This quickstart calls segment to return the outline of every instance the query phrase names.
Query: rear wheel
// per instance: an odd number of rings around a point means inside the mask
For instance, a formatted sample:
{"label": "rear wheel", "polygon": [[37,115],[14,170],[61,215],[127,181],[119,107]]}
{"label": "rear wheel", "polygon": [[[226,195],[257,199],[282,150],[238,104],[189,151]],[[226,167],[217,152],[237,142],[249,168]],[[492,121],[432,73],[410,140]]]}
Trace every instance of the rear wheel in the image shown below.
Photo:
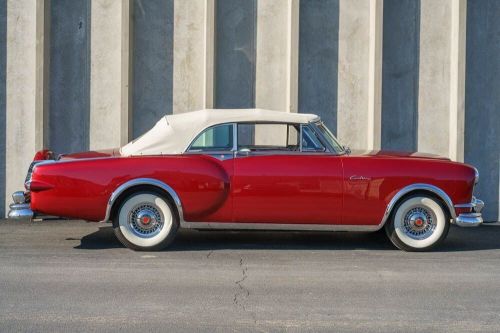
{"label": "rear wheel", "polygon": [[386,232],[392,243],[400,249],[407,251],[426,251],[440,244],[446,237],[448,233],[450,225],[450,219],[447,212],[441,203],[432,197],[424,195],[415,195],[404,200],[397,205],[391,215],[390,221],[386,225]]}
{"label": "rear wheel", "polygon": [[173,240],[176,234],[179,222],[176,214],[170,202],[160,195],[153,192],[142,192],[132,194],[123,201],[113,221],[113,226],[116,237],[127,247],[134,250],[147,251],[155,251],[163,249],[169,245]]}

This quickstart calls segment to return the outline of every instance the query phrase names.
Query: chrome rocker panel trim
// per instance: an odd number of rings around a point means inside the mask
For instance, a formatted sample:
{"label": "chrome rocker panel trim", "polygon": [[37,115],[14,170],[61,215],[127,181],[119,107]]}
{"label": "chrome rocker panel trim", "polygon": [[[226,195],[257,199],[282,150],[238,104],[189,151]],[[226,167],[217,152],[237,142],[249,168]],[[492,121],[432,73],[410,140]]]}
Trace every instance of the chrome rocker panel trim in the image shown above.
{"label": "chrome rocker panel trim", "polygon": [[105,222],[109,221],[112,207],[117,198],[126,190],[134,186],[143,185],[151,185],[157,187],[166,191],[170,195],[173,200],[178,212],[181,223],[182,225],[183,217],[183,212],[181,202],[179,197],[175,191],[168,185],[158,180],[150,178],[138,178],[126,182],[118,187],[111,195],[109,199],[107,204],[105,217],[101,222]]}
{"label": "chrome rocker panel trim", "polygon": [[315,224],[289,224],[267,223],[248,223],[216,222],[191,222],[181,221],[181,227],[187,229],[222,230],[259,230],[282,231],[333,231],[366,232],[376,231],[381,228],[377,225],[337,225]]}

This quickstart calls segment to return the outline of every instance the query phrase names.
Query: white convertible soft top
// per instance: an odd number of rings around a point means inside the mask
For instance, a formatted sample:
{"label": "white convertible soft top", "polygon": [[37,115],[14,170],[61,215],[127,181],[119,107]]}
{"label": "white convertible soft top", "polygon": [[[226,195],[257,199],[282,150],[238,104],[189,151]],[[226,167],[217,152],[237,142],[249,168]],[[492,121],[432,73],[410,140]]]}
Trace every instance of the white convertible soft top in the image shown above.
{"label": "white convertible soft top", "polygon": [[218,124],[238,122],[278,122],[303,124],[320,119],[317,115],[309,114],[294,113],[257,109],[206,109],[203,110],[173,115],[167,115],[160,119],[153,128],[140,137],[124,146],[120,149],[120,153],[125,156],[142,155],[176,154],[183,153],[200,132],[207,128]]}

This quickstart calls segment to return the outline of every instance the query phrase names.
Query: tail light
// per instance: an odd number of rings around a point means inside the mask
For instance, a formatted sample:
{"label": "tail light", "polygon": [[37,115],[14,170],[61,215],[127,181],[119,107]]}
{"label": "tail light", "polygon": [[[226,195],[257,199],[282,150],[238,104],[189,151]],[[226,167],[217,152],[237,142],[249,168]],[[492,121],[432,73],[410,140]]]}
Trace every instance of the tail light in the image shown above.
{"label": "tail light", "polygon": [[48,190],[54,187],[53,185],[44,182],[38,181],[30,181],[26,183],[25,182],[25,186],[28,191],[33,192],[38,192],[46,190]]}

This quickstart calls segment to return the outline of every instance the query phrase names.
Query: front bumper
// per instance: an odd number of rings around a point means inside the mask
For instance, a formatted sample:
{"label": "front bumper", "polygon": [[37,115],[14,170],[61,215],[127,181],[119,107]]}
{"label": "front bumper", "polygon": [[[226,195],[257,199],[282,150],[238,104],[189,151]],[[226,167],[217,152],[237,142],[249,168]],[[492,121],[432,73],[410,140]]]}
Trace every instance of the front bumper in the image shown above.
{"label": "front bumper", "polygon": [[21,191],[17,191],[12,194],[13,202],[10,206],[10,210],[8,214],[8,219],[26,219],[30,220],[34,217],[34,213],[31,209],[29,202],[26,202],[25,192]]}
{"label": "front bumper", "polygon": [[463,213],[456,217],[455,222],[456,225],[462,227],[474,227],[478,226],[483,223],[482,215],[481,212],[484,206],[484,202],[474,197],[473,196],[472,202],[468,204],[461,204],[455,205],[455,208],[467,208],[473,211],[469,213]]}

